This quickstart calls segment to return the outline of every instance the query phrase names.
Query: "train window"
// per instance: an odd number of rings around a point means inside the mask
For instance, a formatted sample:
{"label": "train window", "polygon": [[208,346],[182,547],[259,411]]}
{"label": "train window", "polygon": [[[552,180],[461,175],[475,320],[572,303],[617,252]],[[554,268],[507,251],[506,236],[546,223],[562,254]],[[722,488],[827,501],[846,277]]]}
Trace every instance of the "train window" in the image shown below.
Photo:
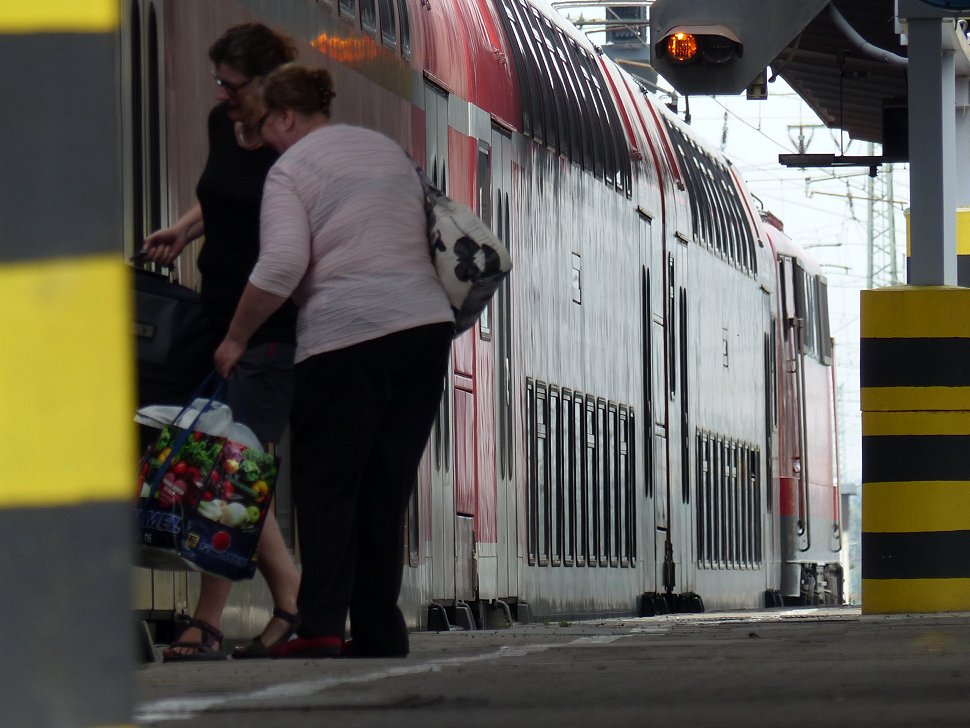
{"label": "train window", "polygon": [[131,3],[131,33],[129,50],[131,67],[130,86],[130,103],[131,175],[131,206],[129,210],[131,222],[130,233],[131,251],[137,251],[142,245],[143,239],[147,232],[147,221],[143,215],[144,205],[145,159],[143,143],[143,90],[140,3],[136,1]]}
{"label": "train window", "polygon": [[699,429],[696,434],[696,486],[697,490],[695,530],[697,562],[699,566],[705,566],[707,559],[706,525],[707,519],[707,512],[706,503],[707,489],[706,437]]}
{"label": "train window", "polygon": [[527,401],[529,460],[529,564],[543,566],[548,564],[548,517],[547,512],[549,475],[548,470],[548,431],[547,427],[548,411],[547,393],[545,384],[529,379],[527,383]]}
{"label": "train window", "polygon": [[[774,360],[771,334],[765,332],[763,346],[764,406],[765,440],[766,451],[770,453],[772,436],[774,429],[773,415],[774,403]],[[775,321],[772,317],[772,327]]]}
{"label": "train window", "polygon": [[628,415],[625,428],[621,431],[625,438],[626,452],[626,461],[625,476],[627,508],[626,515],[626,528],[629,560],[632,567],[636,567],[637,547],[637,500],[636,496],[637,464],[636,437],[636,417],[634,408],[630,406],[627,410]]}
{"label": "train window", "polygon": [[711,565],[716,568],[723,567],[723,556],[722,539],[723,531],[722,524],[724,520],[723,466],[722,451],[722,442],[720,436],[713,436],[709,443],[711,475],[711,508],[710,512],[711,522],[709,539]]}
{"label": "train window", "polygon": [[804,352],[808,344],[806,331],[807,303],[807,293],[805,283],[805,275],[804,271],[796,259],[792,259],[792,274],[794,293],[794,314],[796,319],[801,321],[800,339],[797,342],[799,349]]}
{"label": "train window", "polygon": [[692,230],[695,242],[711,246],[714,241],[705,239],[705,232],[701,225],[699,209],[700,203],[700,194],[694,178],[696,174],[693,165],[689,164],[681,146],[682,135],[669,121],[667,127],[676,132],[671,134],[671,138],[680,158],[682,172],[685,184],[688,190],[688,198],[691,214]]}
{"label": "train window", "polygon": [[547,445],[548,451],[547,471],[548,473],[545,497],[548,528],[549,551],[552,566],[561,566],[560,517],[562,512],[561,497],[562,471],[560,415],[560,394],[558,387],[550,386],[548,397]]}
{"label": "train window", "polygon": [[719,442],[716,435],[710,434],[708,442],[708,457],[710,496],[708,512],[709,523],[708,530],[708,551],[709,565],[715,568],[718,564],[720,532],[716,526],[720,521],[720,471]]}
{"label": "train window", "polygon": [[587,562],[588,566],[595,566],[598,562],[599,529],[598,524],[599,515],[598,494],[600,483],[600,471],[598,459],[598,431],[595,399],[587,397],[585,401],[584,426],[584,432],[586,447],[584,458],[585,524],[588,539],[584,545],[586,550]]}
{"label": "train window", "polygon": [[611,127],[611,117],[609,113],[612,109],[611,101],[606,97],[598,67],[594,58],[585,49],[580,49],[579,57],[580,65],[584,70],[592,95],[598,125],[597,134],[603,141],[604,182],[618,187],[617,177],[619,165],[615,140]]}
{"label": "train window", "polygon": [[549,564],[549,525],[548,520],[549,454],[548,407],[546,384],[536,382],[536,403],[534,412],[536,445],[535,450],[535,473],[536,507],[534,519],[536,526],[536,537],[538,564],[544,566]]}
{"label": "train window", "polygon": [[[493,222],[492,199],[492,182],[490,146],[485,142],[479,141],[477,167],[478,212],[480,217],[487,226],[494,230],[496,226]],[[478,322],[478,329],[480,338],[487,341],[492,339],[491,303],[483,309]]]}
{"label": "train window", "polygon": [[796,309],[802,322],[801,336],[802,352],[807,356],[817,357],[818,353],[818,337],[816,291],[816,286],[814,277],[808,274],[796,259],[795,266]]}
{"label": "train window", "polygon": [[598,480],[596,492],[595,506],[597,513],[595,524],[597,535],[597,552],[600,566],[609,566],[610,544],[610,500],[609,496],[610,480],[610,468],[611,454],[607,448],[607,417],[605,400],[599,399],[596,403],[595,428],[597,463],[597,474]]}
{"label": "train window", "polygon": [[540,67],[545,69],[544,78],[548,97],[553,102],[547,111],[549,122],[554,132],[552,140],[547,142],[550,147],[559,154],[568,155],[568,125],[566,117],[563,83],[559,75],[558,68],[554,62],[554,54],[548,42],[544,29],[547,21],[536,8],[531,8],[531,12],[525,13],[531,22],[533,44]]}
{"label": "train window", "polygon": [[604,529],[608,533],[610,565],[614,566],[618,565],[621,538],[620,533],[620,502],[619,495],[621,485],[619,479],[619,449],[617,433],[618,425],[618,412],[615,404],[610,403],[607,407],[606,420],[606,442],[607,466],[609,477],[606,483],[606,494],[609,506],[607,513],[607,519]]}
{"label": "train window", "polygon": [[570,137],[570,159],[583,168],[587,167],[586,153],[589,147],[589,140],[583,135],[588,135],[588,129],[584,123],[584,113],[577,81],[570,62],[568,54],[566,36],[558,27],[555,31],[555,47],[556,61],[564,81],[567,95],[568,111],[568,121]]}
{"label": "train window", "polygon": [[[592,109],[591,93],[587,85],[583,74],[580,69],[578,59],[578,48],[574,41],[564,37],[565,45],[564,51],[570,73],[579,101],[580,114],[579,118],[583,144],[582,164],[584,169],[593,172],[594,177],[597,173],[597,159],[602,160],[602,154],[597,155],[597,151],[602,142],[596,131]],[[599,170],[599,176],[602,176],[602,166]]]}
{"label": "train window", "polygon": [[[753,516],[755,529],[754,547],[754,562],[757,567],[763,562],[763,523],[761,501],[762,484],[761,455],[760,451],[756,449],[750,454],[753,462],[752,473],[752,486],[754,490],[754,512]],[[767,489],[770,489],[770,480],[765,483]]]}
{"label": "train window", "polygon": [[538,89],[542,99],[542,106],[541,110],[544,115],[545,133],[545,144],[557,152],[560,150],[559,119],[558,112],[552,86],[553,75],[551,70],[546,62],[545,47],[539,28],[541,21],[536,10],[530,6],[523,8],[520,4],[524,35],[531,63],[537,69]]}
{"label": "train window", "polygon": [[779,256],[777,266],[777,277],[779,289],[779,296],[782,318],[785,325],[785,338],[788,339],[787,335],[794,313],[792,299],[792,288],[790,284],[789,275],[790,259],[784,256]]}
{"label": "train window", "polygon": [[719,536],[719,551],[718,560],[721,567],[727,569],[730,565],[730,524],[731,520],[730,501],[731,492],[730,481],[730,444],[723,437],[719,437],[719,519],[717,525]]}
{"label": "train window", "polygon": [[552,91],[555,101],[558,119],[559,147],[559,152],[569,159],[573,159],[575,150],[570,97],[567,88],[568,84],[565,79],[556,44],[557,38],[550,19],[538,15],[538,11],[533,11],[537,14],[538,27],[542,35],[538,40],[544,52],[546,62],[550,70],[552,85]]}
{"label": "train window", "polygon": [[535,383],[531,378],[527,378],[526,383],[525,421],[526,427],[528,505],[527,507],[528,517],[527,538],[528,554],[527,558],[530,565],[535,565],[538,551],[537,535],[538,527],[536,520],[538,494],[537,476],[535,465],[537,458],[536,449],[539,441],[536,432],[536,402]]}
{"label": "train window", "polygon": [[677,367],[676,335],[675,331],[676,317],[676,303],[675,268],[673,255],[669,253],[667,263],[668,272],[667,279],[667,332],[668,372],[669,395],[672,400],[676,393]]}
{"label": "train window", "polygon": [[575,519],[576,503],[576,478],[577,474],[576,423],[573,412],[573,399],[571,390],[563,389],[561,395],[562,402],[560,419],[562,430],[562,503],[561,516],[563,545],[562,550],[563,564],[569,566],[575,563],[575,547],[576,525]]}
{"label": "train window", "polygon": [[585,475],[586,445],[584,430],[584,402],[582,393],[574,392],[572,402],[571,427],[573,439],[573,461],[575,468],[573,486],[574,505],[573,512],[575,544],[574,550],[576,566],[584,566],[587,562],[588,527],[587,506],[588,499],[586,494],[587,488]]}
{"label": "train window", "polygon": [[705,154],[706,172],[715,203],[712,212],[718,234],[723,238],[725,249],[729,251],[729,257],[735,264],[739,264],[741,260],[740,241],[736,235],[736,231],[731,218],[730,190],[724,183],[721,164]]}
{"label": "train window", "polygon": [[629,526],[632,505],[630,497],[630,482],[628,440],[628,415],[626,407],[620,406],[618,410],[617,429],[617,487],[618,531],[619,553],[621,566],[629,566],[632,551],[630,539],[631,532]]}
{"label": "train window", "polygon": [[719,186],[723,193],[724,203],[723,213],[728,230],[732,240],[732,245],[736,251],[736,262],[744,271],[750,271],[753,266],[750,257],[751,252],[748,247],[745,234],[745,220],[743,212],[737,202],[737,194],[731,174],[727,167],[718,162],[716,172]]}
{"label": "train window", "polygon": [[158,17],[154,3],[150,4],[148,18],[147,71],[148,75],[147,92],[147,113],[148,129],[147,150],[149,163],[147,167],[146,193],[147,201],[146,212],[149,231],[158,230],[162,225],[162,134],[161,130],[162,118],[162,82],[160,36]]}
{"label": "train window", "polygon": [[361,28],[369,35],[376,36],[377,26],[377,17],[375,0],[359,0]]}
{"label": "train window", "polygon": [[539,93],[539,81],[537,77],[537,70],[529,58],[525,36],[526,32],[515,0],[503,0],[501,7],[504,12],[501,14],[508,37],[513,44],[512,54],[520,84],[520,93],[522,101],[523,127],[524,133],[541,142],[545,139],[544,115],[541,107],[542,99]]}
{"label": "train window", "polygon": [[602,123],[597,103],[595,90],[587,68],[584,62],[584,52],[576,43],[571,41],[569,47],[575,73],[584,97],[584,117],[588,119],[592,144],[592,161],[591,170],[596,178],[604,178],[606,173],[605,159],[606,161],[605,139],[602,130]]}
{"label": "train window", "polygon": [[699,568],[744,569],[759,568],[763,559],[762,537],[763,533],[761,506],[761,451],[742,442],[708,432],[698,430],[695,437],[697,486],[696,558]]}
{"label": "train window", "polygon": [[739,563],[744,569],[751,566],[750,550],[752,533],[750,526],[750,508],[751,504],[750,491],[750,483],[748,469],[749,463],[747,447],[739,446],[738,451],[739,514],[740,531],[739,538]]}
{"label": "train window", "polygon": [[682,503],[690,503],[690,484],[689,449],[690,443],[688,409],[689,411],[688,384],[689,363],[688,358],[688,330],[687,293],[685,288],[680,288],[679,347],[681,393],[680,401],[681,405],[681,468],[682,490]]}
{"label": "train window", "polygon": [[586,54],[587,62],[592,66],[591,75],[595,81],[600,101],[604,133],[606,138],[608,183],[619,191],[629,190],[627,183],[630,176],[630,155],[623,124],[617,112],[617,106],[608,88],[606,74],[593,56]]}
{"label": "train window", "polygon": [[338,15],[349,17],[356,17],[357,13],[356,4],[356,0],[339,0],[338,5]]}
{"label": "train window", "polygon": [[823,364],[830,365],[832,362],[832,343],[830,329],[827,283],[824,277],[820,276],[817,279],[817,316],[819,333],[820,353],[820,358]]}
{"label": "train window", "polygon": [[380,21],[381,38],[384,45],[391,48],[395,48],[397,44],[397,31],[395,23],[394,8],[394,0],[378,0],[379,17]]}
{"label": "train window", "polygon": [[408,565],[412,567],[419,567],[420,553],[420,515],[419,504],[420,500],[418,483],[416,478],[408,504],[405,515],[406,541],[408,552]]}
{"label": "train window", "polygon": [[739,193],[729,169],[690,139],[676,123],[668,119],[665,123],[676,153],[679,159],[687,188],[695,240],[704,244],[728,261],[750,274],[757,273],[754,239],[743,208]]}
{"label": "train window", "polygon": [[649,429],[649,425],[653,420],[653,404],[652,397],[653,391],[652,348],[652,312],[650,270],[644,265],[641,270],[641,295],[642,299],[641,310],[642,371],[643,407],[648,425],[646,432],[648,439],[645,454],[645,496],[649,498],[652,494],[653,473],[652,469],[653,465],[651,456],[652,446],[650,439],[652,435]]}
{"label": "train window", "polygon": [[401,44],[401,50],[404,56],[410,56],[411,52],[411,46],[410,23],[409,12],[405,0],[398,0],[399,23]]}
{"label": "train window", "polygon": [[737,564],[736,550],[738,533],[736,525],[737,519],[737,488],[736,447],[734,442],[728,441],[725,445],[726,482],[727,486],[726,517],[726,560],[728,568],[735,568]]}

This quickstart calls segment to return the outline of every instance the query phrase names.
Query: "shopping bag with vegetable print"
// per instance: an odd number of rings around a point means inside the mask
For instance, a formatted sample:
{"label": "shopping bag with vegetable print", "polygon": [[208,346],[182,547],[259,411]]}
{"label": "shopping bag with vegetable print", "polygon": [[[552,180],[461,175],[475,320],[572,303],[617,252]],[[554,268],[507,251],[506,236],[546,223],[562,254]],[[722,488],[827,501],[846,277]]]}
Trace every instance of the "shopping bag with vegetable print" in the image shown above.
{"label": "shopping bag with vegetable print", "polygon": [[137,483],[139,497],[136,512],[137,537],[141,547],[141,565],[159,569],[184,570],[186,565],[178,553],[183,520],[190,505],[191,493],[204,486],[225,443],[225,433],[232,421],[228,407],[214,399],[206,400],[196,399],[168,424],[163,425],[158,436],[140,461]]}
{"label": "shopping bag with vegetable print", "polygon": [[[256,547],[274,492],[280,463],[276,456],[263,450],[256,437],[237,437],[234,432],[225,442],[218,458],[203,487],[190,490],[189,505],[183,524],[180,553],[198,569],[233,580],[248,579],[254,575],[256,566]],[[234,427],[237,431],[240,427],[237,422]]]}

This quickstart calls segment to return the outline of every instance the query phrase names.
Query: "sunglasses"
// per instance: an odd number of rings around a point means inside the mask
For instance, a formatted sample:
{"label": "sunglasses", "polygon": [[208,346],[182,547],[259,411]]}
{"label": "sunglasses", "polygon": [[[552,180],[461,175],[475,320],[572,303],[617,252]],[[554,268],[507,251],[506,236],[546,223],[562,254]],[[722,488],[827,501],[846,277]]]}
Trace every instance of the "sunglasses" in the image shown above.
{"label": "sunglasses", "polygon": [[233,83],[221,78],[215,73],[213,73],[213,78],[216,84],[228,92],[234,94],[251,83],[253,79],[247,79],[246,81],[238,83]]}

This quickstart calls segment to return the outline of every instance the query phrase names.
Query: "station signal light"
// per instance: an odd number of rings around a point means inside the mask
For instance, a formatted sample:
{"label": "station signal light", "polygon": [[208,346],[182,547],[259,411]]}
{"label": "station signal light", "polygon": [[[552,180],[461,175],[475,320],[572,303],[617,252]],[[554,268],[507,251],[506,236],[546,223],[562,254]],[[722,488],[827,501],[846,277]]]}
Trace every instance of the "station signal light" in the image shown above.
{"label": "station signal light", "polygon": [[657,58],[665,58],[673,65],[684,66],[691,64],[699,64],[715,66],[727,63],[743,55],[743,45],[738,37],[730,30],[723,26],[689,26],[671,29],[656,45],[655,52]]}

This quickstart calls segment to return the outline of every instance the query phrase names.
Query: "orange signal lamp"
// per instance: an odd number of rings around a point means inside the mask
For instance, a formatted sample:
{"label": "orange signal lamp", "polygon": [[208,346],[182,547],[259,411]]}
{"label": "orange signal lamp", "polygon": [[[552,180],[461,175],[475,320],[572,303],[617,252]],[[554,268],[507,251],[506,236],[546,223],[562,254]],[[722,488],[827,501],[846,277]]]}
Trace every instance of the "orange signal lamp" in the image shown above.
{"label": "orange signal lamp", "polygon": [[670,58],[679,63],[684,63],[688,62],[694,58],[698,51],[698,45],[697,38],[693,34],[682,32],[676,32],[667,37],[666,42],[666,51]]}

